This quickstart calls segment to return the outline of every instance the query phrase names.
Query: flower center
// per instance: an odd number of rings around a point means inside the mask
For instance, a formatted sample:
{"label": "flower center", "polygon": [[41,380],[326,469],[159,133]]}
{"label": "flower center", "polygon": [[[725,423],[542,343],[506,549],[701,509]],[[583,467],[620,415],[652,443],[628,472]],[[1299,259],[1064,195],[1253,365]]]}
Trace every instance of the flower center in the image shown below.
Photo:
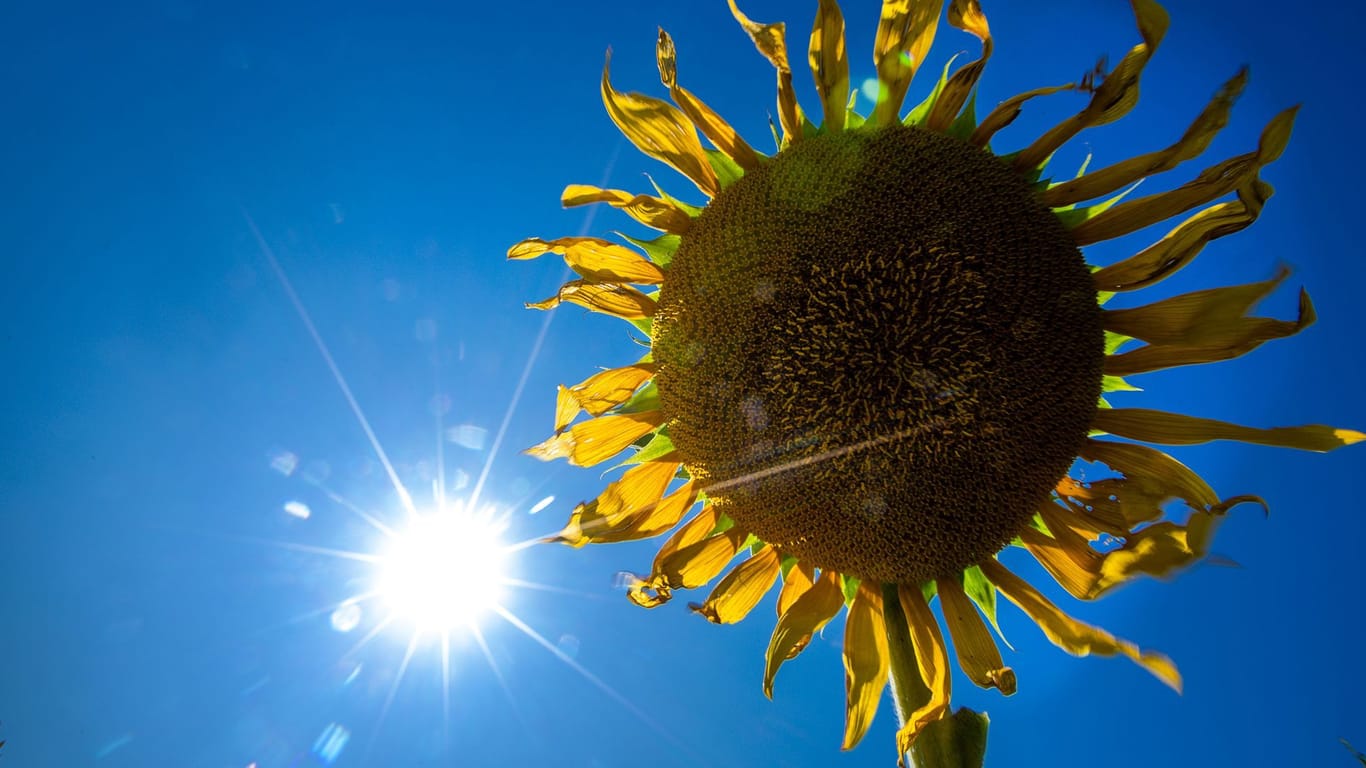
{"label": "flower center", "polygon": [[1066,230],[1029,184],[1000,159],[956,139],[901,126],[820,136],[796,144],[721,192],[690,227],[669,269],[654,324],[655,377],[671,438],[715,505],[745,530],[816,566],[887,582],[914,582],[945,576],[989,557],[1013,539],[1072,463],[1088,431],[1099,397],[1104,354],[1101,316],[1089,270]]}

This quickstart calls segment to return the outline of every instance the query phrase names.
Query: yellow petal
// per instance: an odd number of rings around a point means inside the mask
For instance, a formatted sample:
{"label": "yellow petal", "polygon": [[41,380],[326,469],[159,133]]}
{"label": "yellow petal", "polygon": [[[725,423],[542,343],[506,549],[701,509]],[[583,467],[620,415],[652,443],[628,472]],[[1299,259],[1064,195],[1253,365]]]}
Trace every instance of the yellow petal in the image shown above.
{"label": "yellow petal", "polygon": [[544,310],[554,308],[566,301],[597,312],[628,320],[644,319],[652,316],[658,307],[656,301],[635,288],[618,284],[596,284],[581,280],[574,280],[562,286],[556,295],[539,302],[527,302],[527,308]]}
{"label": "yellow petal", "polygon": [[645,154],[668,164],[693,181],[704,194],[713,197],[720,191],[719,182],[703,150],[692,122],[680,111],[663,101],[637,93],[622,93],[615,90],[609,81],[610,55],[609,49],[601,80],[602,97],[610,117],[626,137]]}
{"label": "yellow petal", "polygon": [[658,410],[631,414],[608,415],[574,425],[570,429],[526,450],[527,454],[543,460],[567,458],[572,465],[591,466],[612,457],[661,424],[664,418]]}
{"label": "yellow petal", "polygon": [[1165,35],[1170,20],[1163,8],[1152,0],[1131,0],[1142,42],[1129,51],[1116,67],[1095,87],[1091,101],[1082,111],[1051,129],[1018,154],[1013,165],[1018,170],[1031,170],[1037,168],[1059,147],[1083,129],[1112,122],[1127,114],[1137,102],[1141,72]]}
{"label": "yellow petal", "polygon": [[1026,548],[1062,587],[1077,599],[1089,599],[1104,557],[1099,552],[1092,548],[1086,540],[1065,524],[1054,511],[1057,505],[1045,504],[1040,511],[1052,535],[1048,535],[1028,526],[1021,530],[1019,535]]}
{"label": "yellow petal", "polygon": [[879,94],[868,122],[872,126],[893,124],[899,121],[899,113],[908,87],[931,47],[936,33],[941,9],[939,0],[884,0],[874,43],[874,58],[880,85]]}
{"label": "yellow petal", "polygon": [[548,241],[537,238],[531,238],[518,243],[509,250],[508,259],[518,260],[534,258],[547,253],[555,253],[563,255],[568,265],[584,278],[592,282],[647,284],[663,283],[663,273],[660,268],[632,249],[601,239],[589,237],[567,237]]}
{"label": "yellow petal", "polygon": [[808,644],[815,633],[833,618],[844,604],[838,572],[824,570],[811,587],[800,594],[780,616],[776,625],[767,650],[763,686],[765,696],[772,698],[774,678],[780,666],[787,660],[792,658]]}
{"label": "yellow petal", "polygon": [[1053,644],[1075,656],[1097,655],[1106,656],[1122,655],[1136,662],[1176,691],[1181,691],[1181,678],[1174,664],[1165,656],[1159,653],[1141,650],[1131,642],[1117,638],[1106,631],[1079,621],[1065,614],[1033,587],[992,558],[980,564],[982,570],[1004,595],[1036,623]]}
{"label": "yellow petal", "polygon": [[776,606],[777,615],[781,617],[791,606],[795,600],[812,587],[815,579],[814,568],[806,563],[799,561],[792,566],[784,578],[784,582]]}
{"label": "yellow petal", "polygon": [[972,601],[966,594],[957,576],[936,580],[945,621],[951,635],[959,666],[973,683],[983,688],[996,687],[1005,695],[1011,695],[1016,691],[1017,683],[1013,670],[1003,664],[1000,651]]}
{"label": "yellow petal", "polygon": [[1272,119],[1263,131],[1256,151],[1235,157],[1206,169],[1195,179],[1175,189],[1120,203],[1072,228],[1073,241],[1081,246],[1115,238],[1169,218],[1206,203],[1251,183],[1261,168],[1279,158],[1289,140],[1298,106],[1282,112]]}
{"label": "yellow petal", "polygon": [[1138,156],[1050,187],[1042,195],[1043,202],[1052,207],[1060,207],[1109,194],[1149,176],[1166,171],[1203,153],[1217,133],[1226,126],[1233,103],[1242,91],[1247,81],[1247,70],[1243,69],[1223,86],[1178,141],[1165,149]]}
{"label": "yellow petal", "polygon": [[714,533],[720,515],[709,507],[668,539],[656,555],[650,577],[631,586],[627,596],[633,603],[646,607],[654,607],[668,601],[673,590],[695,588],[701,586],[719,574],[742,547],[748,534],[734,526],[722,532]]}
{"label": "yellow petal", "polygon": [[838,2],[834,0],[819,0],[817,13],[810,39],[809,60],[818,93],[822,103],[824,119],[823,126],[827,132],[838,132],[844,128],[847,114],[846,105],[849,95],[849,68],[845,44],[845,24]]}
{"label": "yellow petal", "polygon": [[655,363],[638,363],[633,365],[602,371],[571,387],[560,387],[557,399],[555,427],[557,433],[570,423],[581,410],[586,411],[593,416],[601,415],[610,409],[627,402],[640,387],[654,375],[656,368]]}
{"label": "yellow petal", "polygon": [[691,224],[691,217],[684,211],[666,200],[647,195],[636,195],[620,190],[603,189],[589,185],[568,185],[562,194],[562,205],[569,207],[600,202],[604,202],[625,212],[638,222],[655,229],[677,235],[685,235]]}
{"label": "yellow petal", "polygon": [[1274,189],[1258,178],[1238,189],[1238,200],[1212,205],[1189,217],[1158,242],[1129,258],[1099,270],[1092,276],[1097,290],[1115,292],[1136,290],[1150,286],[1173,274],[1194,259],[1209,241],[1240,231],[1255,221]]}
{"label": "yellow petal", "polygon": [[671,453],[660,460],[645,462],[626,471],[620,479],[609,484],[595,500],[576,506],[565,529],[551,540],[578,547],[593,540],[595,534],[609,530],[628,517],[657,504],[662,498],[667,487],[674,478],[680,465],[675,454]]}
{"label": "yellow petal", "polygon": [[1193,292],[1134,309],[1105,311],[1105,328],[1147,342],[1145,346],[1106,358],[1105,373],[1122,376],[1178,366],[1227,360],[1246,354],[1266,341],[1294,335],[1315,322],[1316,314],[1307,293],[1301,289],[1297,319],[1289,321],[1247,316],[1247,312],[1284,280],[1289,270],[1283,270],[1275,279],[1263,282]]}
{"label": "yellow petal", "polygon": [[740,622],[773,586],[780,573],[780,562],[777,552],[770,546],[766,545],[757,552],[729,572],[713,590],[704,603],[689,606],[713,623],[726,624]]}
{"label": "yellow petal", "polygon": [[725,120],[690,92],[677,84],[676,71],[676,51],[672,40],[664,30],[660,28],[656,52],[658,66],[663,84],[668,87],[673,100],[711,142],[745,171],[755,170],[760,164],[763,157],[753,150]]}
{"label": "yellow petal", "polygon": [[1101,462],[1121,473],[1124,477],[1102,479],[1083,485],[1068,477],[1058,484],[1058,495],[1077,501],[1091,515],[1103,521],[1102,530],[1121,536],[1143,523],[1157,519],[1162,513],[1162,505],[1171,498],[1182,499],[1191,509],[1204,510],[1219,500],[1211,487],[1197,474],[1179,461],[1156,449],[1138,444],[1088,440],[1079,453],[1084,460]]}
{"label": "yellow petal", "polygon": [[1319,425],[1262,429],[1242,426],[1219,421],[1152,410],[1151,409],[1099,409],[1094,417],[1092,426],[1097,429],[1134,440],[1171,445],[1193,445],[1218,440],[1233,440],[1247,443],[1325,452],[1366,439],[1366,435],[1358,431]]}
{"label": "yellow petal", "polygon": [[609,543],[638,540],[657,536],[673,528],[696,502],[698,491],[693,480],[689,480],[677,490],[662,499],[620,519],[612,528],[590,532],[589,543]]}
{"label": "yellow petal", "polygon": [[846,618],[843,652],[846,696],[846,723],[842,749],[847,750],[857,745],[873,722],[880,700],[886,687],[888,674],[888,643],[884,623],[880,588],[865,581],[860,583]]}
{"label": "yellow petal", "polygon": [[926,726],[949,715],[951,679],[946,649],[939,626],[917,584],[900,584],[898,588],[899,601],[906,616],[910,635],[913,644],[922,681],[931,694],[929,700],[906,718],[903,725],[896,735],[899,755],[904,757],[910,750],[915,739]]}
{"label": "yellow petal", "polygon": [[1037,97],[1081,88],[1076,82],[1062,85],[1040,88],[1021,93],[1002,102],[982,119],[969,138],[969,143],[982,148],[987,145],[996,132],[1010,124],[1019,116],[1026,101]]}
{"label": "yellow petal", "polygon": [[982,42],[982,55],[976,60],[958,69],[948,80],[937,98],[925,125],[929,130],[942,132],[948,129],[962,109],[964,104],[976,86],[993,49],[993,43],[986,17],[982,11],[978,0],[952,0],[949,5],[947,17],[950,24],[977,37]]}
{"label": "yellow petal", "polygon": [[760,24],[752,21],[741,12],[734,0],[728,0],[732,14],[752,40],[761,54],[776,68],[778,81],[778,108],[779,120],[784,133],[783,144],[799,141],[801,137],[803,117],[796,98],[786,48],[784,23]]}

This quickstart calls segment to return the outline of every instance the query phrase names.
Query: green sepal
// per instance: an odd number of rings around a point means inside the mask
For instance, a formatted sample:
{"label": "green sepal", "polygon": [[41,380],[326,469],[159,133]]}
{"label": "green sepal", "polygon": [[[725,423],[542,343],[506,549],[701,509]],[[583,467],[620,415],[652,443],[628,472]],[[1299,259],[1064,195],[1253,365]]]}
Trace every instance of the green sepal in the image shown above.
{"label": "green sepal", "polygon": [[912,109],[902,121],[904,125],[918,127],[925,121],[945,86],[953,63],[961,54],[955,54],[945,65],[938,81],[931,92],[922,102]]}
{"label": "green sepal", "polygon": [[627,321],[649,338],[653,339],[652,328],[652,318],[640,318],[638,319],[632,319]]}
{"label": "green sepal", "polygon": [[735,161],[723,152],[715,149],[703,148],[708,160],[718,179],[721,189],[725,189],[736,181],[743,177],[744,171]]}
{"label": "green sepal", "polygon": [[840,574],[841,589],[843,593],[844,601],[846,607],[851,605],[857,593],[859,585],[862,582],[856,577]]}
{"label": "green sepal", "polygon": [[789,555],[783,555],[780,560],[780,573],[785,582],[789,573],[797,564],[798,560],[795,556]]}
{"label": "green sepal", "polygon": [[978,566],[974,565],[964,570],[962,574],[964,591],[981,612],[989,621],[996,633],[1007,646],[1011,647],[999,626],[997,616],[997,591],[995,585],[989,580]]}
{"label": "green sepal", "polygon": [[642,439],[647,440],[641,448],[623,464],[638,464],[657,459],[676,449],[668,434],[668,424],[662,426]]}
{"label": "green sepal", "polygon": [[656,382],[652,379],[644,384],[627,402],[612,410],[613,414],[629,414],[647,411],[654,411],[659,409],[659,396]]}
{"label": "green sepal", "polygon": [[1110,375],[1103,375],[1102,382],[1102,392],[1106,393],[1122,391],[1142,391],[1141,388],[1131,385],[1122,377]]}
{"label": "green sepal", "polygon": [[708,535],[708,537],[716,535],[727,531],[735,526],[735,522],[728,516],[722,514],[718,519],[717,523],[713,530]]}
{"label": "green sepal", "polygon": [[937,582],[933,580],[929,580],[921,583],[920,586],[924,600],[928,603],[937,595]]}
{"label": "green sepal", "polygon": [[1104,351],[1107,356],[1116,354],[1121,347],[1126,343],[1133,340],[1132,337],[1106,330],[1105,333],[1105,347]]}
{"label": "green sepal", "polygon": [[1099,203],[1082,208],[1068,207],[1061,209],[1054,209],[1054,213],[1066,228],[1072,229],[1105,211],[1123,199],[1136,188],[1140,182],[1136,183],[1112,197]]}
{"label": "green sepal", "polygon": [[650,240],[642,240],[620,232],[615,233],[621,237],[644,251],[649,259],[662,268],[668,267],[681,242],[681,236],[674,234],[663,234]]}
{"label": "green sepal", "polygon": [[866,121],[866,117],[854,110],[858,95],[857,89],[851,89],[850,95],[845,112],[845,129],[850,130],[858,128],[864,125]]}
{"label": "green sepal", "polygon": [[977,92],[975,88],[970,95],[964,108],[945,131],[945,135],[965,141],[969,138],[977,126],[975,103]]}
{"label": "green sepal", "polygon": [[692,205],[672,196],[656,183],[647,173],[646,177],[658,195],[667,202],[673,205],[692,218],[699,216],[703,208],[699,206]]}
{"label": "green sepal", "polygon": [[751,555],[755,554],[759,550],[764,547],[767,543],[751,532],[747,537],[745,541],[742,545],[741,549],[749,549]]}

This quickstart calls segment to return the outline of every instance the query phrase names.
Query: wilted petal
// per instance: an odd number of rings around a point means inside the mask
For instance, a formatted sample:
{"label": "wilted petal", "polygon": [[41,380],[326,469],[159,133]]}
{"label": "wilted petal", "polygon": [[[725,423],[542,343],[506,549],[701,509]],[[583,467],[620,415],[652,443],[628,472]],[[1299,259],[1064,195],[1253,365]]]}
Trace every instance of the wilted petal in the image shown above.
{"label": "wilted petal", "polygon": [[1016,690],[1016,678],[1012,669],[1004,665],[999,649],[973,603],[968,597],[957,577],[947,577],[936,582],[946,624],[950,633],[960,668],[979,687],[997,687],[1004,695],[1012,695]]}
{"label": "wilted petal", "polygon": [[601,415],[610,409],[627,402],[640,387],[654,375],[656,368],[655,363],[639,363],[632,365],[602,371],[571,387],[560,387],[557,399],[555,428],[558,433],[582,410],[593,416]]}
{"label": "wilted petal", "polygon": [[742,620],[772,587],[780,573],[780,559],[773,547],[767,545],[730,571],[714,589],[703,604],[694,604],[689,606],[713,623],[724,624],[734,623]]}
{"label": "wilted petal", "polygon": [[594,311],[627,320],[636,320],[652,317],[657,308],[656,301],[633,287],[616,284],[598,284],[577,280],[564,284],[556,295],[539,302],[527,302],[527,308],[544,310],[554,308],[566,301]]}
{"label": "wilted petal", "polygon": [[846,105],[849,95],[849,70],[845,42],[845,24],[838,2],[834,0],[819,0],[817,14],[810,40],[809,60],[818,93],[822,103],[824,119],[823,126],[828,132],[838,132],[844,128],[847,113]]}
{"label": "wilted petal", "polygon": [[1008,570],[993,558],[981,563],[983,571],[1006,597],[1034,621],[1053,644],[1073,655],[1082,656],[1093,654],[1105,656],[1122,655],[1136,662],[1176,691],[1181,691],[1181,678],[1174,664],[1163,654],[1141,650],[1132,643],[1118,638],[1098,628],[1081,622],[1065,614],[1033,587]]}
{"label": "wilted petal", "polygon": [[899,122],[899,113],[907,90],[916,72],[922,64],[933,43],[941,10],[940,0],[884,0],[874,43],[874,60],[880,85],[878,97],[869,119],[869,125],[890,125]]}
{"label": "wilted petal", "polygon": [[886,686],[888,674],[888,643],[885,629],[880,588],[866,582],[861,582],[849,608],[846,620],[843,648],[846,697],[846,723],[842,749],[851,749],[861,740],[872,723]]}
{"label": "wilted petal", "polygon": [[576,424],[568,430],[526,450],[527,454],[543,460],[566,458],[573,464],[580,466],[591,466],[612,457],[661,424],[664,418],[658,410],[630,414],[609,415]]}
{"label": "wilted petal", "polygon": [[811,587],[800,594],[780,616],[776,625],[767,650],[763,686],[765,696],[772,698],[773,682],[779,667],[787,660],[792,658],[808,644],[815,633],[838,613],[844,602],[838,573],[832,571],[824,571]]}
{"label": "wilted petal", "polygon": [[610,51],[604,66],[601,82],[602,97],[610,117],[626,137],[645,154],[668,164],[693,181],[703,193],[713,197],[720,191],[719,183],[698,139],[695,127],[685,115],[664,101],[636,93],[620,93],[611,86],[609,77]]}
{"label": "wilted petal", "polygon": [[652,228],[677,235],[684,235],[691,225],[691,217],[679,207],[663,199],[647,195],[636,195],[620,190],[604,189],[589,185],[568,185],[562,194],[561,203],[566,207],[602,202],[622,210],[638,222]]}
{"label": "wilted petal", "polygon": [[939,626],[918,585],[901,583],[898,588],[899,601],[906,616],[910,635],[914,648],[922,681],[931,694],[929,700],[906,718],[902,727],[896,734],[900,765],[917,737],[926,726],[948,715],[951,695],[951,678],[946,648]]}
{"label": "wilted petal", "polygon": [[1242,426],[1219,421],[1146,409],[1099,409],[1093,420],[1093,428],[1131,439],[1167,445],[1192,445],[1218,440],[1233,440],[1248,443],[1323,452],[1356,443],[1366,438],[1366,434],[1353,430],[1335,428],[1323,425],[1311,425],[1262,429]]}
{"label": "wilted petal", "polygon": [[632,249],[598,238],[586,237],[567,237],[548,241],[537,238],[531,238],[515,244],[508,252],[508,259],[519,260],[535,258],[546,253],[555,253],[563,255],[567,264],[585,279],[593,282],[614,283],[653,284],[663,283],[663,272],[659,267]]}

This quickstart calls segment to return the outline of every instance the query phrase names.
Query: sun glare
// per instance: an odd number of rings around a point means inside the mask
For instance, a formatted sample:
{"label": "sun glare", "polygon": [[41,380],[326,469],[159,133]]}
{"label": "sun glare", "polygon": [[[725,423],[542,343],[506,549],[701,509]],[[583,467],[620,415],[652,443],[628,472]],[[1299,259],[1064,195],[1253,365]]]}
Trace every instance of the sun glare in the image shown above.
{"label": "sun glare", "polygon": [[503,538],[507,523],[490,510],[472,512],[458,507],[419,516],[404,530],[399,531],[382,554],[378,591],[396,618],[411,623],[419,631],[444,633],[463,627],[473,627],[481,616],[497,605],[506,583],[505,567],[509,549]]}

